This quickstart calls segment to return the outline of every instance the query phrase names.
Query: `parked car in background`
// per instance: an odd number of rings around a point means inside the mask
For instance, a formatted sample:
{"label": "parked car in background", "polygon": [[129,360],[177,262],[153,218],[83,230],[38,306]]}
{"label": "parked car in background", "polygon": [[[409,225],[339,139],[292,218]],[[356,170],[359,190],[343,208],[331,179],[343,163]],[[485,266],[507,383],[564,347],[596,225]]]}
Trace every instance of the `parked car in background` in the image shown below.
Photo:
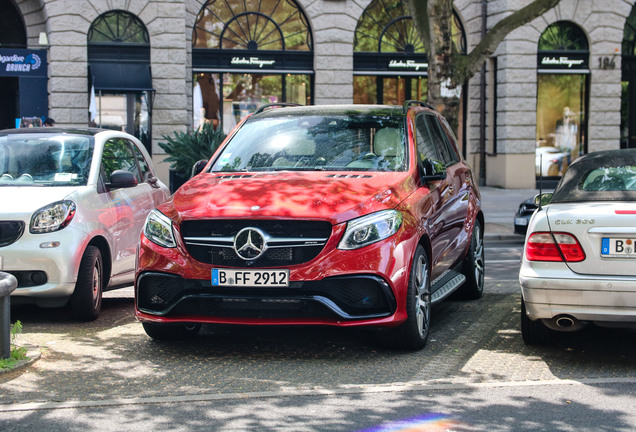
{"label": "parked car in background", "polygon": [[422,102],[408,101],[402,106],[353,105],[262,108],[239,125],[201,172],[180,188],[171,199],[150,214],[142,233],[135,289],[135,312],[148,335],[157,339],[177,338],[196,333],[201,323],[265,325],[299,325],[372,326],[386,329],[386,340],[405,349],[421,349],[426,343],[430,328],[431,305],[456,291],[470,299],[481,297],[484,281],[483,215],[480,206],[480,197],[471,169],[458,152],[454,136],[444,118]]}
{"label": "parked car in background", "polygon": [[532,215],[537,208],[536,204],[534,203],[535,197],[531,197],[521,202],[519,207],[514,217],[514,232],[525,236],[530,219]]}
{"label": "parked car in background", "polygon": [[535,159],[536,171],[537,176],[549,177],[560,176],[568,167],[570,159],[570,154],[567,152],[563,152],[556,147],[548,146],[536,148],[536,155]]}
{"label": "parked car in background", "polygon": [[521,329],[524,341],[530,345],[548,342],[554,331],[575,331],[590,323],[608,326],[630,326],[636,323],[636,181],[636,149],[626,149],[586,154],[572,163],[554,192],[541,197],[543,205],[535,212],[529,224],[519,277],[522,291]]}
{"label": "parked car in background", "polygon": [[94,320],[100,312],[103,291],[132,284],[139,236],[148,213],[168,198],[169,190],[156,176],[148,153],[137,139],[123,132],[97,129],[69,129],[48,127],[7,130],[0,131],[0,199],[3,203],[0,213],[0,270],[15,275],[19,285],[12,295],[12,304],[31,303],[45,307],[61,307],[69,303],[74,315],[80,320]]}

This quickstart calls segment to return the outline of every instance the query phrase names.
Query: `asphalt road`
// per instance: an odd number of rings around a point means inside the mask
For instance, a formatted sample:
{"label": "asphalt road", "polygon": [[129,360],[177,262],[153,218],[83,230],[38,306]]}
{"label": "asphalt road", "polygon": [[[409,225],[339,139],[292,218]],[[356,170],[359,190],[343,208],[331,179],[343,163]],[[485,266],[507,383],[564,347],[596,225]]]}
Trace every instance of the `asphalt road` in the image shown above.
{"label": "asphalt road", "polygon": [[193,340],[161,343],[149,339],[132,315],[132,289],[108,293],[101,318],[92,323],[77,323],[61,311],[21,308],[12,310],[12,320],[20,319],[25,329],[18,342],[40,347],[43,356],[26,370],[0,375],[0,431],[168,430],[173,431],[357,431],[440,430],[537,431],[636,431],[636,332],[592,328],[564,336],[548,347],[525,347],[519,333],[519,291],[517,277],[521,239],[486,243],[487,279],[484,297],[476,302],[446,301],[434,308],[431,339],[425,349],[416,353],[387,350],[377,343],[376,333],[349,329],[303,328],[205,327],[202,335]]}

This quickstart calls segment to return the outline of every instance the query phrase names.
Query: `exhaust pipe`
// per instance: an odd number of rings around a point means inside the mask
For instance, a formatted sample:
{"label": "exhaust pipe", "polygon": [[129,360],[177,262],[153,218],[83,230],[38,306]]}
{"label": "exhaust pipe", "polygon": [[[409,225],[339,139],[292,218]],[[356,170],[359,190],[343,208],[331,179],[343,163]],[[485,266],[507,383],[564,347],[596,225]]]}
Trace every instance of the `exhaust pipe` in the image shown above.
{"label": "exhaust pipe", "polygon": [[567,316],[563,316],[556,318],[555,322],[557,326],[564,329],[568,329],[574,326],[576,323],[574,318]]}
{"label": "exhaust pipe", "polygon": [[560,315],[550,319],[542,320],[545,325],[552,330],[570,332],[577,331],[584,327],[586,323],[575,318],[569,315]]}

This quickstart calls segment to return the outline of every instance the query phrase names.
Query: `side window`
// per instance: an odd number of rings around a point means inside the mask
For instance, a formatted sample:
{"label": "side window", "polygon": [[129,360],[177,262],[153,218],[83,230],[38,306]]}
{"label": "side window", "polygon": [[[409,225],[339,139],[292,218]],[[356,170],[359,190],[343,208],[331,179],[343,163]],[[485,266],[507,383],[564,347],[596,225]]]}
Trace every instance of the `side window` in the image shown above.
{"label": "side window", "polygon": [[133,144],[132,146],[134,155],[135,155],[141,173],[141,177],[144,182],[153,177],[150,167],[146,160],[137,146]]}
{"label": "side window", "polygon": [[418,116],[416,120],[416,139],[418,151],[421,160],[430,159],[435,162],[443,163],[439,150],[443,141],[440,141],[440,137],[433,127],[435,125],[430,121],[434,118],[432,116],[423,114]]}
{"label": "side window", "polygon": [[128,140],[122,139],[112,139],[105,143],[102,158],[102,172],[104,176],[104,181],[108,182],[111,175],[115,170],[126,170],[134,173],[139,183],[141,180],[139,170],[136,160],[131,148],[131,144]]}
{"label": "side window", "polygon": [[449,161],[446,165],[451,165],[460,161],[461,159],[457,150],[457,140],[450,126],[446,120],[442,117],[438,118],[439,123],[439,127],[442,129],[442,133],[444,137],[444,141],[449,155]]}

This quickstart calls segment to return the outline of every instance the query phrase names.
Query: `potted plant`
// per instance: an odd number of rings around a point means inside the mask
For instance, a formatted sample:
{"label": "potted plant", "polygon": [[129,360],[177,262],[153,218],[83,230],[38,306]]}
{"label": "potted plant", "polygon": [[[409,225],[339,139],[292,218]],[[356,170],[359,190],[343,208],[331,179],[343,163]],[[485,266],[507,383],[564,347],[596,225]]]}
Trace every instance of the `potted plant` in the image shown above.
{"label": "potted plant", "polygon": [[161,136],[166,141],[158,143],[168,156],[165,161],[170,163],[170,190],[173,192],[190,178],[193,165],[198,161],[204,159],[209,159],[223,141],[226,136],[220,129],[215,129],[212,123],[204,123],[201,127],[195,130],[191,129],[186,132],[174,132],[173,136]]}

